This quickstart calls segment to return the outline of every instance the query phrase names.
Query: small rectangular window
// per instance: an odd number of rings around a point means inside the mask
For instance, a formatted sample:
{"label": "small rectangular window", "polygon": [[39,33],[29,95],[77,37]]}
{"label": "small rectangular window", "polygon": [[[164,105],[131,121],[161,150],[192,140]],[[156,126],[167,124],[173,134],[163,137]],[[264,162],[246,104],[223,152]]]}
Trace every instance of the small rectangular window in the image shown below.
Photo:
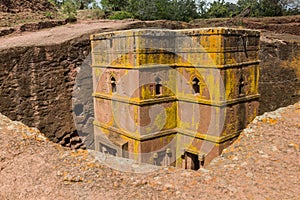
{"label": "small rectangular window", "polygon": [[111,79],[111,89],[112,93],[116,93],[117,91],[116,80],[113,76]]}
{"label": "small rectangular window", "polygon": [[158,76],[155,80],[156,83],[155,88],[155,95],[161,95],[162,93],[162,87],[161,80]]}
{"label": "small rectangular window", "polygon": [[182,158],[183,160],[184,168],[187,169],[198,170],[200,169],[200,165],[199,156],[195,154],[189,152],[185,152]]}
{"label": "small rectangular window", "polygon": [[156,84],[155,89],[155,94],[157,95],[161,95],[162,93],[162,85],[160,84]]}
{"label": "small rectangular window", "polygon": [[103,154],[108,154],[114,156],[118,155],[117,154],[117,150],[114,149],[104,144],[100,143],[99,147],[100,145],[100,152],[105,153]]}
{"label": "small rectangular window", "polygon": [[192,82],[192,86],[194,91],[194,94],[199,94],[200,92],[200,85],[199,84],[200,82],[198,78],[194,78]]}

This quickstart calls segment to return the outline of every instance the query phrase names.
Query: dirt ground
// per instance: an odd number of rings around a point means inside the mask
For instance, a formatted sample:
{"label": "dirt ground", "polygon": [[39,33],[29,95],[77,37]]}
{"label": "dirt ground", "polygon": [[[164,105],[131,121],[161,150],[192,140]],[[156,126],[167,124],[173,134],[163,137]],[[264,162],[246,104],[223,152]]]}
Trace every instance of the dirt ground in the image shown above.
{"label": "dirt ground", "polygon": [[300,199],[300,156],[300,102],[292,106],[259,116],[241,135],[240,138],[219,157],[215,159],[207,169],[202,168],[198,171],[194,171],[171,168],[159,168],[155,171],[147,173],[127,173],[111,169],[96,160],[92,152],[83,150],[77,151],[71,151],[49,141],[38,131],[27,127],[18,122],[13,122],[4,116],[0,115],[0,199],[129,199],[296,199]]}

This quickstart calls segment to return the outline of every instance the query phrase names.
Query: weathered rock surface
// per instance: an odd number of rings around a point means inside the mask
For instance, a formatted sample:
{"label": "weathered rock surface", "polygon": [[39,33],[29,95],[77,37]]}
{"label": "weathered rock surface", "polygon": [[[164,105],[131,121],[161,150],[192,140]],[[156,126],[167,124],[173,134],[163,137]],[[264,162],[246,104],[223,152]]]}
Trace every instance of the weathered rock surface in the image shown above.
{"label": "weathered rock surface", "polygon": [[129,163],[128,173],[112,170],[101,163],[101,156],[95,152],[83,150],[71,151],[49,141],[38,130],[27,127],[19,122],[13,122],[4,116],[0,114],[0,139],[1,143],[0,150],[0,199],[295,199],[299,199],[300,195],[299,185],[300,169],[299,157],[300,153],[300,103],[257,117],[253,123],[241,134],[240,138],[219,157],[215,159],[207,169],[202,168],[198,171],[194,171],[171,168],[158,168],[155,172],[143,173],[134,173],[134,168],[149,169],[149,166]]}
{"label": "weathered rock surface", "polygon": [[287,39],[288,35],[284,36],[273,34],[269,32],[265,32],[261,38],[261,49],[259,57],[261,61],[260,73],[259,90],[260,94],[261,94],[259,110],[260,114],[293,104],[300,100],[300,36],[291,36]]}

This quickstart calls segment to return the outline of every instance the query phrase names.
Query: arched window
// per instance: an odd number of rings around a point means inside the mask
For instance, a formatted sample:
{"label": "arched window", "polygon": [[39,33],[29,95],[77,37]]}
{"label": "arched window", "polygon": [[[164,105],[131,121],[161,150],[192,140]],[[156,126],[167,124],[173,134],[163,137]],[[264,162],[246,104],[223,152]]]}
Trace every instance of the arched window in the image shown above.
{"label": "arched window", "polygon": [[116,80],[113,76],[111,79],[111,89],[112,93],[116,93],[117,92],[116,81]]}
{"label": "arched window", "polygon": [[194,94],[199,94],[200,92],[200,85],[199,84],[200,82],[198,78],[194,78],[192,82],[192,86],[194,91]]}
{"label": "arched window", "polygon": [[245,90],[244,92],[245,88],[245,84],[244,79],[241,75],[241,77],[239,81],[239,94],[240,96],[245,94]]}
{"label": "arched window", "polygon": [[161,95],[162,93],[162,89],[161,80],[158,76],[155,80],[156,84],[155,87],[155,95]]}

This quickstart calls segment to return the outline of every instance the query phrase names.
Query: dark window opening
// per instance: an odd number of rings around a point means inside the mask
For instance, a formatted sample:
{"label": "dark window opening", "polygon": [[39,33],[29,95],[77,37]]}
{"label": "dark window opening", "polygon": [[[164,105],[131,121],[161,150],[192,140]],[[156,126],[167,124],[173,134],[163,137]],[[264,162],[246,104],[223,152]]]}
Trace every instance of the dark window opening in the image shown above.
{"label": "dark window opening", "polygon": [[128,142],[122,145],[122,157],[125,158],[129,158],[128,146]]}
{"label": "dark window opening", "polygon": [[100,152],[105,153],[103,154],[108,154],[114,156],[118,155],[117,154],[117,150],[114,149],[108,146],[101,143],[100,144]]}
{"label": "dark window opening", "polygon": [[153,159],[154,165],[159,166],[167,166],[171,165],[171,163],[172,153],[170,149],[169,148],[164,151],[159,152],[155,153],[154,152]]}
{"label": "dark window opening", "polygon": [[186,169],[199,170],[200,168],[200,163],[202,166],[202,162],[201,164],[199,160],[199,155],[193,154],[194,153],[185,152],[182,158],[184,159],[184,168]]}
{"label": "dark window opening", "polygon": [[113,76],[111,79],[111,87],[112,93],[113,93],[117,92],[116,81],[116,80]]}
{"label": "dark window opening", "polygon": [[155,91],[156,95],[161,95],[161,91],[162,85],[160,84],[156,84],[156,88]]}
{"label": "dark window opening", "polygon": [[241,77],[239,81],[239,95],[244,95],[245,94],[245,90],[244,92],[245,88],[245,83],[243,77]]}
{"label": "dark window opening", "polygon": [[112,39],[108,40],[110,41],[110,48],[114,47],[113,46],[113,40]]}
{"label": "dark window opening", "polygon": [[155,87],[155,95],[161,95],[162,93],[162,89],[161,80],[158,76],[155,80],[156,84]]}
{"label": "dark window opening", "polygon": [[200,92],[200,85],[199,84],[200,82],[198,78],[194,78],[192,82],[192,86],[194,91],[194,94],[199,94]]}

